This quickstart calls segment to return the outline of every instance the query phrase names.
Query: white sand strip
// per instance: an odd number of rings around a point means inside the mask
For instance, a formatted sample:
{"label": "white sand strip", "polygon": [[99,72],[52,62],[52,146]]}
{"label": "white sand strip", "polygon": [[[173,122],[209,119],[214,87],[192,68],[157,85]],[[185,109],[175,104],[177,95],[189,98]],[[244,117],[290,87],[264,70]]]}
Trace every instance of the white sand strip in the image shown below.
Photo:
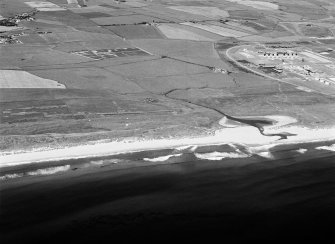
{"label": "white sand strip", "polygon": [[8,152],[2,152],[0,158],[0,167],[20,165],[41,162],[60,160],[104,156],[133,152],[172,148],[176,148],[189,145],[197,145],[197,146],[226,144],[230,143],[241,144],[250,148],[254,147],[253,152],[256,152],[255,146],[261,146],[266,148],[258,148],[259,152],[266,151],[266,149],[277,145],[325,141],[335,140],[335,127],[314,129],[305,127],[292,126],[284,129],[298,135],[292,136],[285,140],[278,140],[279,136],[264,136],[260,134],[257,128],[250,126],[244,126],[233,128],[226,128],[216,131],[215,135],[190,138],[160,139],[152,140],[145,140],[135,139],[86,145],[76,146],[58,149],[51,149],[43,151],[28,151],[23,153],[14,151]]}

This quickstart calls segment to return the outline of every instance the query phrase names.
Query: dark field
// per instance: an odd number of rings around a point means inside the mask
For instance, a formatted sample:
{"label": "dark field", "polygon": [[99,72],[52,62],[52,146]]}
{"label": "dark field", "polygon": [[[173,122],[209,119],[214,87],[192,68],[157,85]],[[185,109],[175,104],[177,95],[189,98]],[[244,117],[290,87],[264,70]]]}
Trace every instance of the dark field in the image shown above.
{"label": "dark field", "polygon": [[123,48],[121,49],[110,49],[90,50],[85,50],[73,52],[73,53],[90,58],[97,60],[108,58],[126,57],[129,56],[144,56],[151,55],[146,52],[137,48]]}
{"label": "dark field", "polygon": [[164,39],[164,37],[155,27],[146,25],[127,25],[123,26],[111,26],[106,28],[110,30],[117,35],[127,39]]}

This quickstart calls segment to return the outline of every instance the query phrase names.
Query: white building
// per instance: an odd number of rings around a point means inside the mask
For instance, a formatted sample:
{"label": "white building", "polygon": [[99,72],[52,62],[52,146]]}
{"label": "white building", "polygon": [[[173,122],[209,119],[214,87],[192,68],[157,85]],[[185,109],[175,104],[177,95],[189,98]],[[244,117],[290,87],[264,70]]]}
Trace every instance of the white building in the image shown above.
{"label": "white building", "polygon": [[292,51],[288,50],[289,51],[267,51],[263,52],[260,56],[266,57],[266,58],[274,60],[275,59],[292,59],[290,60],[297,59],[301,59],[297,52]]}

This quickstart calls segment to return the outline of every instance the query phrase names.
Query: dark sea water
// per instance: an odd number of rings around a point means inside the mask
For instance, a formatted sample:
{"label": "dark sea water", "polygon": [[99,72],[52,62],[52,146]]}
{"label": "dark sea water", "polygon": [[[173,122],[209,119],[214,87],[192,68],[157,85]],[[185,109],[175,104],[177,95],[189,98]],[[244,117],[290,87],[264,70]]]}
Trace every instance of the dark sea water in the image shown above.
{"label": "dark sea water", "polygon": [[[0,219],[2,240],[7,243],[20,243],[35,242],[60,243],[67,241],[83,243],[90,242],[138,241],[142,240],[159,242],[180,240],[205,241],[247,241],[254,240],[272,242],[293,240],[300,241],[311,240],[321,242],[335,241],[335,155],[333,151],[316,149],[316,147],[335,144],[332,142],[280,146],[251,154],[247,157],[233,158],[226,157],[221,160],[209,160],[199,159],[199,155],[209,155],[214,152],[229,153],[216,155],[235,155],[237,149],[241,156],[248,153],[247,149],[240,145],[226,145],[191,148],[149,151],[95,158],[71,160],[43,163],[0,170],[2,175],[21,174],[19,178],[3,179],[0,183],[1,204]],[[48,175],[40,170],[66,166],[64,171]],[[167,155],[176,155],[164,161],[162,157]],[[32,174],[28,172],[38,172],[41,174]],[[162,160],[151,161],[158,158]]]}

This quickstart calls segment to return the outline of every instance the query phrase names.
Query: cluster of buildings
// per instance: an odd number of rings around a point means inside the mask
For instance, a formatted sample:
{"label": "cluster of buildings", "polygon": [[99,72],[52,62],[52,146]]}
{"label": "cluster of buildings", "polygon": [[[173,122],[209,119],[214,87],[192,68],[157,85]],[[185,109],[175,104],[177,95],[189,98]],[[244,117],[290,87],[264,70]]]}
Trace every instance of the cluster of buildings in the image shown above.
{"label": "cluster of buildings", "polygon": [[22,44],[22,42],[16,38],[23,35],[24,34],[15,34],[13,35],[0,35],[0,44]]}
{"label": "cluster of buildings", "polygon": [[35,15],[36,11],[34,11],[30,13],[25,13],[16,15],[13,17],[5,18],[1,18],[0,21],[0,26],[5,26],[9,27],[13,26],[17,26],[19,22],[23,20],[30,21],[34,20],[35,19],[31,16]]}
{"label": "cluster of buildings", "polygon": [[308,50],[302,50],[298,51],[294,49],[281,47],[279,48],[268,48],[259,46],[252,50],[245,48],[238,53],[246,57],[239,61],[242,62],[243,60],[246,64],[253,65],[260,69],[266,73],[282,73],[285,71],[293,73],[303,77],[304,79],[309,80],[313,80],[318,81],[326,85],[335,85],[335,74],[333,75],[334,77],[330,77],[333,72],[329,72],[325,70],[321,70],[312,64],[322,65],[326,66],[331,69],[335,70],[335,66],[333,62],[328,58]]}
{"label": "cluster of buildings", "polygon": [[334,82],[332,80],[327,77],[325,73],[317,71],[310,66],[308,65],[299,66],[301,65],[286,65],[283,67],[289,71],[290,71],[302,76],[307,79],[312,79],[320,82],[325,84],[326,85],[330,85]]}
{"label": "cluster of buildings", "polygon": [[259,51],[258,53],[262,56],[269,59],[300,59],[300,60],[302,59],[298,54],[297,52],[289,50],[284,50],[286,51],[264,51],[266,52]]}

